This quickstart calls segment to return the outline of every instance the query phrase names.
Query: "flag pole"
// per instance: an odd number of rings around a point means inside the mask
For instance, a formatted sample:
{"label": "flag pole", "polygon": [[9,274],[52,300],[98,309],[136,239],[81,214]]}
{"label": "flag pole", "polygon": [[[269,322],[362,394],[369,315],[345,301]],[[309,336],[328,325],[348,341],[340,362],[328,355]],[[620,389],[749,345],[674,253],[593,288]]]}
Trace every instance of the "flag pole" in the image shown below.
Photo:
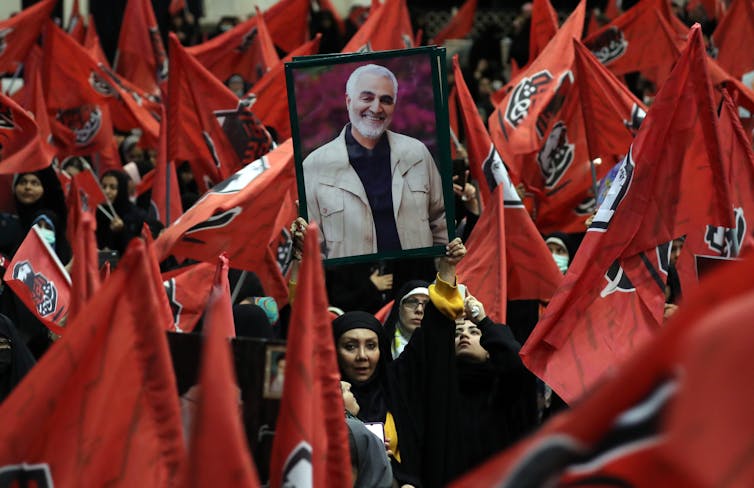
{"label": "flag pole", "polygon": [[11,91],[14,86],[17,79],[20,78],[20,74],[23,68],[24,64],[25,63],[19,63],[18,67],[15,72],[8,86],[7,90],[3,91],[5,95],[10,95]]}

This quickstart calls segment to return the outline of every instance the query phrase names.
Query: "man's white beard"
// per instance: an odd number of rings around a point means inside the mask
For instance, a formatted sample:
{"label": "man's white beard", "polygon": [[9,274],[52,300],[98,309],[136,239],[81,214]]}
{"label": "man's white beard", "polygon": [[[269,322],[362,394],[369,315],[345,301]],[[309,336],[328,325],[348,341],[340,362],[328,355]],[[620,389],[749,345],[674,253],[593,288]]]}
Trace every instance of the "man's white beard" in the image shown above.
{"label": "man's white beard", "polygon": [[352,125],[360,134],[369,139],[378,139],[386,131],[390,122],[389,118],[385,118],[379,126],[375,126],[364,120],[361,114],[357,113],[352,110],[349,110],[349,119]]}

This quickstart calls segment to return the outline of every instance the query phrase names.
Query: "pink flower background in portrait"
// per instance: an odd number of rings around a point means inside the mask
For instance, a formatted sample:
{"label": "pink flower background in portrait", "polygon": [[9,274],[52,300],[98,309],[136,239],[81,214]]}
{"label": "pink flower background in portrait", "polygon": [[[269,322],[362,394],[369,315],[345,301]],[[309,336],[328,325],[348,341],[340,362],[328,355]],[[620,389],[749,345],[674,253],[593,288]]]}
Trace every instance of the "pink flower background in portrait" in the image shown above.
{"label": "pink flower background in portrait", "polygon": [[425,54],[385,59],[380,59],[308,68],[301,68],[294,70],[294,80],[297,116],[300,134],[303,160],[313,150],[335,138],[348,122],[348,117],[345,99],[345,84],[351,72],[360,66],[371,63],[384,66],[394,73],[398,81],[398,92],[395,112],[389,130],[414,137],[420,140],[427,146],[436,162],[438,162],[434,99],[430,57]]}

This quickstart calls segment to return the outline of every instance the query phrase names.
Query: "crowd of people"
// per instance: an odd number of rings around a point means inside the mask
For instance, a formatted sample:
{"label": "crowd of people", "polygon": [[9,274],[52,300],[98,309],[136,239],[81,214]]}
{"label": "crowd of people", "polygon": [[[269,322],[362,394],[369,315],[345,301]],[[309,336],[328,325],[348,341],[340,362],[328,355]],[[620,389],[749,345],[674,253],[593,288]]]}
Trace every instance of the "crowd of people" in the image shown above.
{"label": "crowd of people", "polygon": [[[457,232],[446,246],[446,255],[436,258],[406,258],[330,266],[325,269],[327,293],[333,318],[332,330],[346,411],[355,487],[420,487],[443,486],[535,430],[544,420],[566,406],[549,387],[527,370],[518,354],[545,304],[533,300],[508,303],[508,324],[495,323],[485,312],[486,305],[459,281],[455,269],[467,253],[465,244],[480,218],[479,183],[466,174],[452,177]],[[59,171],[70,176],[93,169],[86,157],[71,157],[52,167],[13,175],[11,189],[14,209],[0,215],[0,253],[8,263],[34,225],[64,265],[71,266],[72,250],[67,236],[68,210]],[[142,237],[145,226],[156,239],[164,229],[147,195],[137,195],[136,185],[155,166],[156,151],[141,147],[139,131],[117,135],[123,169],[110,169],[97,176],[105,199],[96,212],[96,239],[98,250],[122,257],[130,241]],[[524,4],[511,32],[483,32],[475,43],[463,75],[484,121],[495,110],[491,95],[508,81],[511,66],[502,64],[513,58],[519,67],[527,64],[531,5]],[[0,285],[0,403],[4,400],[57,339],[7,286]],[[229,274],[236,336],[286,340],[290,305],[279,308],[252,270],[235,269]],[[324,10],[312,14],[311,31],[324,33],[319,49],[324,53],[339,52],[366,18],[367,8],[354,6],[345,21],[346,31],[340,32],[331,13]],[[199,21],[186,9],[171,17],[170,28],[184,45],[192,45],[231,29],[240,20],[232,17],[222,18],[213,33],[202,37]],[[557,232],[542,236],[559,270],[565,274],[576,253],[583,234]],[[184,212],[202,197],[189,163],[178,164],[178,181]],[[293,264],[289,278],[294,284],[308,223],[301,217],[291,224]],[[680,291],[673,264],[683,243],[680,239],[673,248],[667,293],[666,317],[674,314]],[[626,79],[636,96],[650,104],[655,90],[649,81],[638,75]],[[714,23],[700,18],[703,12],[678,10],[676,14],[687,23],[703,20],[706,35],[714,29]],[[250,86],[236,74],[223,81],[235,94],[244,95]],[[509,60],[498,49],[483,41],[506,36],[512,40]],[[170,271],[194,262],[171,258],[161,263],[162,271]],[[279,360],[275,391],[281,393],[285,359],[283,355]],[[457,157],[468,166],[467,154],[460,142],[455,149]],[[598,8],[592,13],[600,23],[606,22]],[[193,333],[202,333],[201,321]]]}

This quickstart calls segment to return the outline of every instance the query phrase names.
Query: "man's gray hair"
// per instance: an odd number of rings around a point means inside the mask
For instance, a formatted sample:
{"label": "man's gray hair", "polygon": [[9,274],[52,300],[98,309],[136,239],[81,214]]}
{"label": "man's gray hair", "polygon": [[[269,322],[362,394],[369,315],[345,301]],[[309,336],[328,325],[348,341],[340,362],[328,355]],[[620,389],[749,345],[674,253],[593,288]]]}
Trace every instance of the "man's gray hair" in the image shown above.
{"label": "man's gray hair", "polygon": [[394,101],[397,100],[398,84],[396,77],[391,71],[383,66],[372,64],[361,66],[353,71],[349,77],[346,84],[346,94],[353,99],[358,94],[354,93],[356,83],[362,74],[372,74],[390,79],[394,88]]}

